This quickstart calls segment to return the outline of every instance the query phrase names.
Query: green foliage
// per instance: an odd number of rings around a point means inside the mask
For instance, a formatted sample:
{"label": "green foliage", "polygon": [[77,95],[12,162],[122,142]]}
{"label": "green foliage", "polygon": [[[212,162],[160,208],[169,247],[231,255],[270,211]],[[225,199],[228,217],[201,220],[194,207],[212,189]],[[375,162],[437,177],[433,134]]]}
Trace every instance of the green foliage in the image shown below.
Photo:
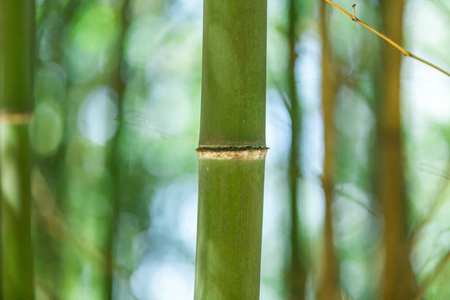
{"label": "green foliage", "polygon": [[[114,299],[191,299],[194,291],[195,231],[197,204],[197,159],[195,151],[199,138],[202,58],[240,47],[242,43],[220,39],[231,30],[218,29],[219,19],[208,21],[214,33],[210,38],[202,37],[202,2],[186,0],[133,0],[127,19],[129,23],[123,45],[117,45],[124,25],[120,20],[121,1],[77,0],[37,1],[37,11],[34,103],[28,102],[25,112],[35,103],[36,108],[29,131],[34,160],[32,181],[34,205],[33,225],[37,299],[104,299],[105,256],[116,186],[109,154],[118,123],[123,126],[117,153],[120,164],[121,200],[117,234],[115,244]],[[335,113],[337,138],[334,219],[343,290],[353,299],[377,299],[381,270],[379,206],[376,202],[373,176],[375,135],[375,110],[379,102],[379,84],[376,79],[381,63],[381,40],[330,7],[330,36],[339,82]],[[269,1],[267,49],[267,145],[271,148],[267,158],[261,276],[261,299],[284,299],[288,237],[288,205],[287,164],[291,126],[285,103],[287,84],[287,1]],[[401,86],[407,179],[413,226],[426,217],[442,184],[448,182],[449,136],[449,80],[407,59],[403,61]],[[296,84],[304,111],[299,151],[302,163],[301,193],[305,199],[298,209],[298,215],[304,223],[312,263],[307,285],[308,298],[315,294],[321,259],[323,193],[320,181],[323,155],[320,98],[320,43],[316,1],[299,1],[296,48],[299,56],[295,65]],[[202,71],[211,74],[203,89],[227,89],[223,96],[211,91],[211,123],[227,122],[230,128],[222,136],[249,137],[265,120],[250,120],[241,114],[225,113],[241,106],[249,106],[266,92],[263,88],[254,93],[245,93],[245,99],[234,103],[225,101],[260,79],[256,78],[265,68],[261,62],[243,78],[239,65],[255,58],[254,52],[216,58],[218,65]],[[405,46],[448,69],[448,4],[443,0],[429,1],[409,0],[404,18]],[[420,232],[412,260],[420,284],[434,272],[438,260],[448,249],[448,190],[437,212]],[[357,16],[379,30],[381,17],[378,1],[367,1],[357,6]],[[448,265],[426,291],[427,299],[446,299],[449,292],[446,283]],[[120,77],[126,85],[123,100],[123,114],[115,115],[117,99],[116,71],[121,64]],[[24,65],[18,63],[8,69],[0,64],[1,90]],[[7,50],[16,55],[23,55],[14,43],[26,36],[14,33],[15,38],[0,55],[4,57]],[[100,135],[108,133],[101,143],[92,139],[84,130]],[[241,24],[245,18],[239,18],[236,35],[251,29]],[[214,44],[211,53],[202,52],[202,41]],[[92,99],[106,105],[100,109],[86,104]],[[210,137],[221,131],[215,125],[208,128]],[[2,178],[10,188],[12,178],[2,171]],[[353,1],[339,1],[350,12]],[[234,69],[227,73],[218,66],[222,64]],[[119,61],[119,46],[124,48],[123,60]],[[224,80],[229,88],[224,88],[215,79]],[[25,95],[25,89],[14,88],[20,95]],[[0,92],[0,101],[7,99]]]}

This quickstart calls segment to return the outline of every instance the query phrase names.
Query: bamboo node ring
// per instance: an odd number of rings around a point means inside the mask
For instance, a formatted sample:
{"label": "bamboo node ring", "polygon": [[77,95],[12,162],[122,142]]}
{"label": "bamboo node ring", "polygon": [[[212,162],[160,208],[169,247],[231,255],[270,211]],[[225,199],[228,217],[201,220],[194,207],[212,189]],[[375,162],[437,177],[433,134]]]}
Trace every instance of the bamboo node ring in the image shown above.
{"label": "bamboo node ring", "polygon": [[13,125],[28,124],[30,123],[32,118],[33,114],[28,112],[17,113],[13,113],[3,112],[4,113],[0,113],[0,123],[4,123]]}
{"label": "bamboo node ring", "polygon": [[229,160],[258,160],[265,159],[268,148],[264,147],[254,147],[250,146],[232,147],[216,146],[214,147],[210,146],[208,147],[199,147],[197,150],[198,158],[201,159]]}

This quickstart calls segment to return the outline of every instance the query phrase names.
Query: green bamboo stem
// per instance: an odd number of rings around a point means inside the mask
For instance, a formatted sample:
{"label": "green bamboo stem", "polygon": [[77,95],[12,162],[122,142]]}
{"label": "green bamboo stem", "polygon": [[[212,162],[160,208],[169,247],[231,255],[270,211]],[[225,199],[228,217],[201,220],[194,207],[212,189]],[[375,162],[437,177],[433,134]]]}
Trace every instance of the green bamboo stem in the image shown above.
{"label": "green bamboo stem", "polygon": [[299,2],[296,0],[290,0],[288,12],[288,28],[287,32],[288,46],[288,59],[287,72],[288,94],[288,108],[290,112],[291,126],[291,143],[289,157],[288,177],[290,197],[290,257],[287,281],[287,287],[290,300],[301,300],[306,298],[306,289],[308,254],[306,239],[303,233],[303,227],[298,212],[298,203],[301,197],[299,192],[300,188],[301,166],[300,143],[302,134],[302,110],[297,91],[297,80],[295,70],[298,55],[296,51],[296,47],[298,39],[298,6]]}
{"label": "green bamboo stem", "polygon": [[[119,122],[116,133],[111,141],[108,156],[108,165],[113,179],[111,204],[112,210],[112,215],[110,220],[106,253],[106,258],[107,268],[105,274],[106,283],[104,287],[106,289],[105,294],[108,299],[114,299],[114,280],[116,264],[116,251],[118,230],[121,207],[121,194],[122,190],[121,171],[121,164],[120,145],[123,128],[123,122]],[[126,84],[122,79],[121,74],[123,71],[123,67],[124,60],[126,35],[129,27],[129,20],[130,0],[124,0],[121,5],[119,14],[120,18],[121,29],[117,44],[117,66],[113,75],[113,85],[117,93],[118,101],[118,112],[119,118],[122,117],[123,112]]]}
{"label": "green bamboo stem", "polygon": [[0,146],[1,190],[1,256],[2,280],[0,288],[4,299],[34,299],[33,266],[30,223],[31,197],[30,183],[31,167],[31,158],[28,128],[33,106],[32,95],[32,74],[34,23],[34,1],[0,1]]}
{"label": "green bamboo stem", "polygon": [[226,1],[206,0],[204,4],[203,65],[200,147],[205,146],[229,146],[233,147],[244,146],[264,147],[265,141],[265,113],[266,47],[266,1]]}
{"label": "green bamboo stem", "polygon": [[202,101],[199,150],[199,196],[195,290],[194,299],[259,299],[263,194],[265,155],[267,150],[265,146],[265,117],[267,4],[265,0],[259,1],[246,0],[238,1],[227,1],[205,0],[204,7]]}
{"label": "green bamboo stem", "polygon": [[261,242],[262,226],[262,207],[264,176],[264,160],[265,150],[260,150],[261,154],[259,159],[244,159],[239,156],[235,159],[208,158],[199,151],[199,199],[196,266],[195,289],[195,299],[259,299],[259,293]]}

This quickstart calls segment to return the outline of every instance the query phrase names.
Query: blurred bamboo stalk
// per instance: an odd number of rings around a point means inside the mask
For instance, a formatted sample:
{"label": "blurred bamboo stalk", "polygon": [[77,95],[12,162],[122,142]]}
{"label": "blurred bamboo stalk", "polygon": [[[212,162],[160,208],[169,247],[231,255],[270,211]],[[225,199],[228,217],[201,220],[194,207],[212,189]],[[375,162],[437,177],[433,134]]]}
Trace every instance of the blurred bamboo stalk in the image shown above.
{"label": "blurred bamboo stalk", "polygon": [[[40,242],[34,246],[35,259],[34,264],[36,274],[39,274],[39,282],[36,282],[36,288],[45,284],[51,287],[51,299],[59,299],[64,298],[67,287],[65,283],[68,277],[68,261],[64,250],[67,236],[57,238],[40,226],[36,232],[36,239]],[[67,146],[69,141],[68,130],[72,102],[68,100],[68,96],[73,87],[72,81],[65,77],[64,93],[59,100],[63,113],[63,132],[62,141],[54,156],[37,157],[35,162],[37,167],[52,187],[55,187],[55,201],[61,209],[61,214],[65,216],[65,207],[67,203],[68,183]],[[64,42],[67,37],[69,29],[76,15],[83,6],[84,0],[70,0],[65,3],[59,3],[47,0],[40,4],[42,8],[42,12],[36,22],[36,44],[38,45],[45,41],[46,24],[53,18],[56,13],[60,22],[53,33],[50,45],[51,49],[51,61],[65,69],[66,73],[70,77],[69,67],[66,63],[67,56],[65,55]],[[36,225],[46,221],[38,205],[36,211]],[[49,63],[48,61],[37,59],[35,67],[37,73]],[[39,254],[46,253],[45,257]],[[35,101],[41,101],[41,97]],[[36,85],[36,89],[41,88]]]}
{"label": "blurred bamboo stalk", "polygon": [[[114,280],[116,261],[115,255],[116,255],[115,247],[117,246],[117,240],[119,221],[121,206],[121,162],[120,145],[123,128],[123,122],[118,122],[117,130],[113,138],[110,143],[107,164],[113,179],[112,189],[111,193],[112,197],[111,201],[112,213],[109,225],[108,238],[106,248],[106,261],[107,267],[105,274],[106,283],[104,287],[107,299],[114,299]],[[125,56],[126,36],[129,26],[130,0],[123,0],[119,9],[119,22],[121,27],[117,44],[117,54],[116,59],[117,65],[112,77],[112,84],[117,93],[117,109],[119,118],[122,117],[123,113],[126,84],[122,78],[123,70],[124,72]]]}
{"label": "blurred bamboo stalk", "polygon": [[306,295],[306,283],[308,272],[308,245],[304,236],[302,223],[299,218],[298,209],[298,203],[300,199],[301,159],[300,149],[302,126],[302,111],[297,91],[297,80],[295,70],[298,55],[296,51],[296,47],[299,37],[298,26],[299,28],[299,12],[297,0],[290,0],[288,10],[288,28],[287,32],[288,46],[287,82],[288,86],[288,100],[285,107],[288,109],[291,122],[291,143],[289,157],[288,177],[290,198],[290,259],[287,276],[288,299],[295,300],[305,299]]}
{"label": "blurred bamboo stalk", "polygon": [[337,257],[334,242],[333,216],[334,188],[335,148],[335,136],[334,121],[335,99],[337,91],[337,74],[334,67],[331,54],[331,47],[328,35],[328,25],[326,7],[324,1],[319,1],[320,11],[320,29],[322,41],[322,104],[324,131],[324,161],[323,166],[322,183],[325,199],[324,236],[323,240],[324,246],[323,268],[321,281],[317,293],[317,300],[328,300],[341,299],[339,271]]}
{"label": "blurred bamboo stalk", "polygon": [[[409,240],[408,207],[404,170],[400,91],[401,54],[384,42],[382,49],[383,63],[381,73],[381,95],[377,117],[377,129],[379,146],[378,169],[378,196],[382,209],[384,221],[384,229],[383,238],[385,260],[382,281],[382,298],[386,300],[400,300],[414,299],[416,292],[415,276],[410,262],[411,244]],[[404,0],[393,1],[381,0],[383,30],[396,41],[403,41],[403,14]]]}
{"label": "blurred bamboo stalk", "polygon": [[[46,232],[55,240],[59,241],[63,241],[69,244],[71,248],[75,249],[86,260],[104,270],[109,270],[106,254],[102,250],[83,238],[82,236],[72,230],[64,218],[64,216],[56,200],[45,179],[38,169],[34,169],[32,176],[32,193],[38,215],[39,213],[44,221],[41,225]],[[133,271],[118,265],[114,265],[112,269],[115,270],[119,270],[129,276]],[[62,298],[59,293],[55,293],[55,286],[51,285],[56,299]],[[112,273],[107,275],[111,277]],[[42,281],[42,277],[38,279]]]}
{"label": "blurred bamboo stalk", "polygon": [[[356,16],[355,8],[356,4],[353,5],[353,14],[349,13],[342,8],[336,4],[329,0],[323,0],[325,1],[346,15],[354,21],[358,23],[376,34],[386,41],[407,57],[411,57],[443,73],[448,76],[450,76],[450,73],[446,71],[438,66],[432,63],[417,56],[406,50],[398,43],[394,42],[394,39],[398,41],[395,37],[392,39],[388,37],[388,36],[393,37],[387,32],[387,36],[374,29],[370,26],[358,19]],[[385,14],[382,15],[385,16]]]}
{"label": "blurred bamboo stalk", "polygon": [[0,1],[0,106],[1,110],[0,125],[1,199],[1,255],[2,281],[0,287],[3,299],[34,299],[33,264],[33,255],[31,241],[31,189],[30,185],[31,169],[31,154],[29,138],[29,123],[33,109],[33,91],[34,25],[35,12],[34,1]]}
{"label": "blurred bamboo stalk", "polygon": [[194,299],[203,299],[226,300],[230,299],[253,300],[259,299],[261,252],[264,175],[266,149],[265,144],[266,47],[267,25],[267,2],[250,0],[232,1],[204,0],[202,94],[200,136],[198,152],[199,160],[199,192],[196,267]]}

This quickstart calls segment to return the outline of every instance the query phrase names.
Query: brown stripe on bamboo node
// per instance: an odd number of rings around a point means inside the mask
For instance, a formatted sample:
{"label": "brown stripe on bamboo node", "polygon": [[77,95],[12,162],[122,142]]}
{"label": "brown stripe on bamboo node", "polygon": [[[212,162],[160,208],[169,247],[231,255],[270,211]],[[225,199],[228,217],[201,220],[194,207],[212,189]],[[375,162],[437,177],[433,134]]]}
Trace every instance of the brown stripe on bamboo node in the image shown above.
{"label": "brown stripe on bamboo node", "polygon": [[239,147],[224,147],[219,146],[215,147],[201,147],[197,149],[196,148],[199,159],[206,159],[229,160],[258,160],[265,159],[268,148],[266,147],[243,146]]}
{"label": "brown stripe on bamboo node", "polygon": [[4,112],[0,114],[0,123],[5,123],[13,125],[27,124],[30,123],[32,118],[33,114],[28,112],[20,113],[8,113]]}

